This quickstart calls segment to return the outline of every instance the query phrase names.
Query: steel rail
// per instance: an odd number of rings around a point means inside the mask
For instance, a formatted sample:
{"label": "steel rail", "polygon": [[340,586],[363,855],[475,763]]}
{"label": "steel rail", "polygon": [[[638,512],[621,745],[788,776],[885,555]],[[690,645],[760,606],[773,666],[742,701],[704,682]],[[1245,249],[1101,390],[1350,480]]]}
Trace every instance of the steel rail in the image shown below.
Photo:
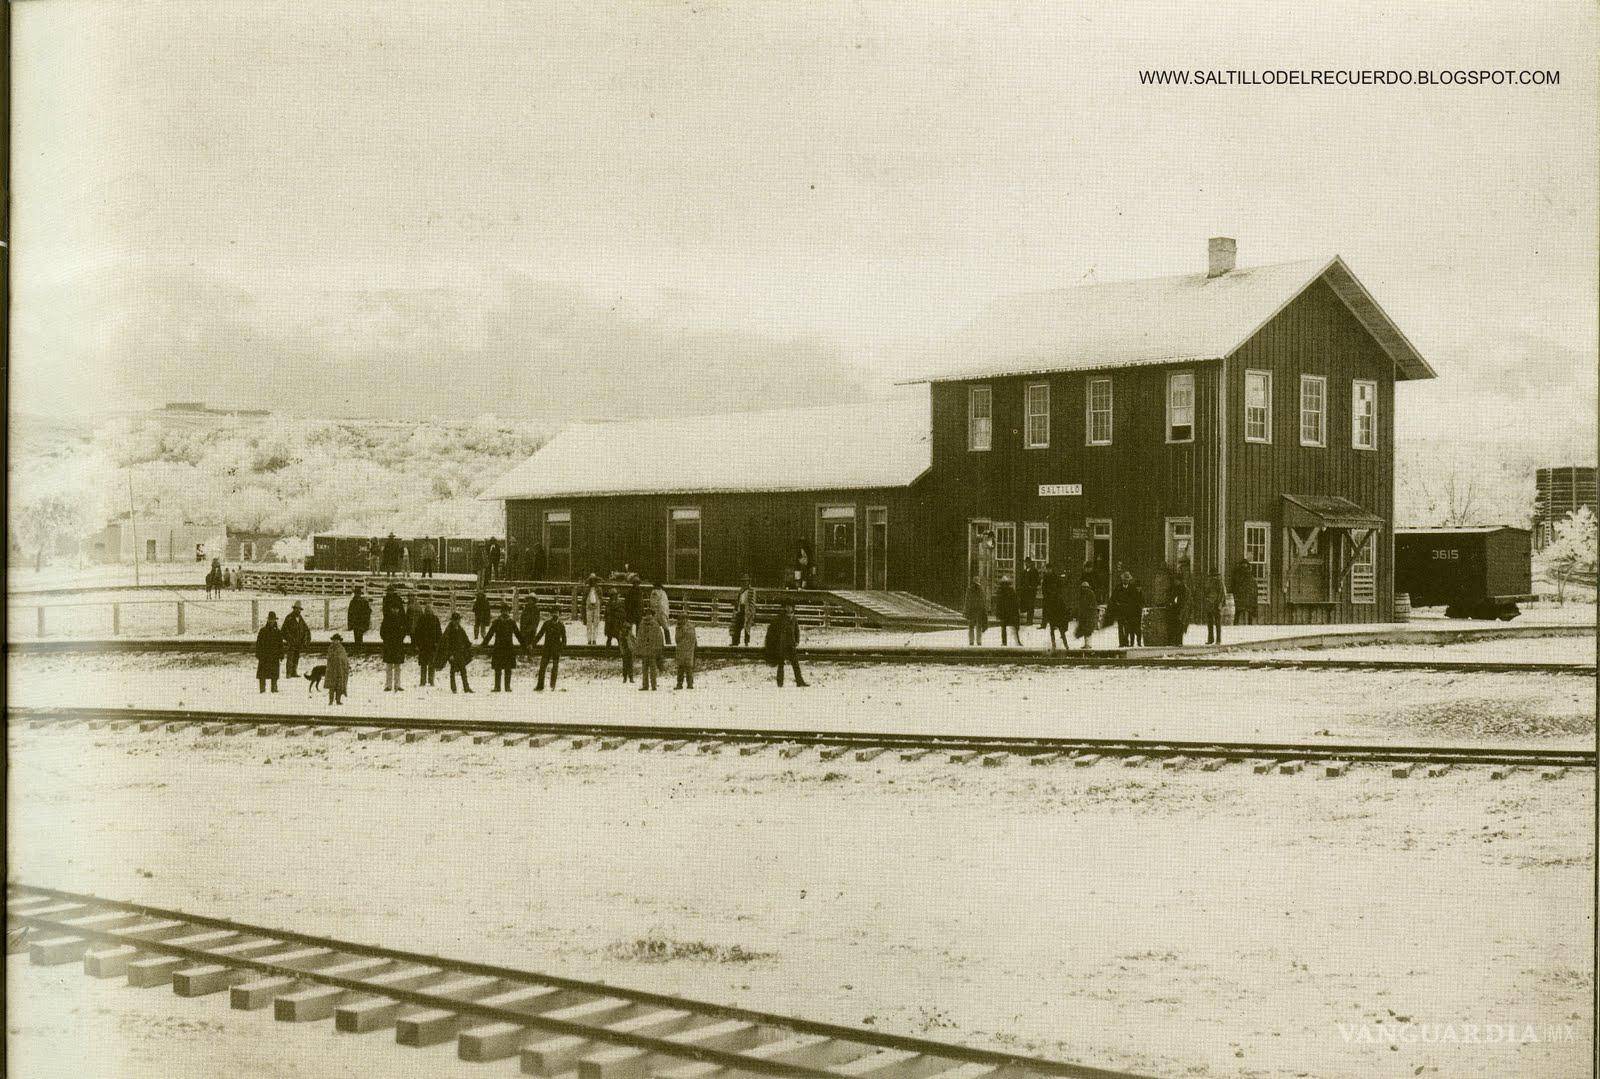
{"label": "steel rail", "polygon": [[233,711],[77,707],[61,708],[8,708],[12,722],[36,723],[45,727],[92,723],[222,724],[274,728],[322,728],[342,731],[370,729],[499,736],[543,736],[760,745],[797,744],[808,748],[887,749],[1016,754],[1031,756],[1068,753],[1280,760],[1337,760],[1357,762],[1502,765],[1532,767],[1596,767],[1596,750],[1533,747],[1457,746],[1327,742],[1312,743],[1055,736],[1006,736],[880,731],[810,730],[505,720],[470,720]]}
{"label": "steel rail", "polygon": [[[381,959],[445,972],[570,991],[596,999],[611,998],[724,1020],[733,1020],[882,1049],[898,1050],[941,1059],[1071,1079],[1142,1079],[1130,1073],[845,1026],[619,986],[331,938],[14,881],[7,882],[7,922],[76,938],[133,947],[141,951],[207,964],[274,975],[478,1019],[584,1038],[742,1071],[801,1079],[840,1079],[839,1072],[641,1034],[407,988],[272,961],[131,935],[127,927],[105,930],[71,923],[93,912],[121,912],[268,941],[325,949],[340,956]],[[9,909],[13,901],[30,896],[80,905],[47,918]]]}

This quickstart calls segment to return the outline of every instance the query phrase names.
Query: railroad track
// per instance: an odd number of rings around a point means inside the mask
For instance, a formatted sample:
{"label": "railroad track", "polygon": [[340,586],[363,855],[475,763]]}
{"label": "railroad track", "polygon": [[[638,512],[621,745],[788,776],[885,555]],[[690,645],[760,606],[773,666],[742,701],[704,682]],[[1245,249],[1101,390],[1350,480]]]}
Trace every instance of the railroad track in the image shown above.
{"label": "railroad track", "polygon": [[150,733],[191,733],[197,737],[260,736],[321,738],[335,736],[408,743],[469,741],[508,747],[676,752],[691,748],[706,755],[730,751],[747,756],[771,750],[786,758],[811,753],[824,762],[849,757],[865,762],[893,752],[910,761],[943,755],[953,763],[999,766],[1015,760],[1035,765],[1090,767],[1103,761],[1176,770],[1194,764],[1206,772],[1242,762],[1259,772],[1312,773],[1336,778],[1358,764],[1387,766],[1396,778],[1405,778],[1420,769],[1435,776],[1460,766],[1487,766],[1492,778],[1506,778],[1520,770],[1538,770],[1545,778],[1558,779],[1569,769],[1594,769],[1595,750],[1353,743],[1280,743],[1121,738],[999,736],[517,721],[477,722],[469,720],[202,711],[186,709],[14,708],[7,710],[11,725],[40,730],[90,729]]}
{"label": "railroad track", "polygon": [[[1290,670],[1388,672],[1511,673],[1597,677],[1597,664],[1576,662],[1526,662],[1454,660],[1345,659],[1309,656],[1305,658],[1254,658],[1247,653],[1139,654],[1116,649],[1048,652],[1029,649],[868,646],[849,647],[820,645],[804,648],[801,658],[809,664],[852,665],[910,665],[1060,667],[1113,669],[1144,668],[1187,670]],[[8,640],[5,651],[12,654],[195,653],[252,655],[254,643],[243,640],[166,638],[162,639],[70,639]],[[701,663],[761,662],[760,648],[702,644],[696,651]],[[618,660],[617,651],[600,646],[570,645],[564,654],[565,658]],[[323,654],[326,645],[318,642],[302,654],[302,659]],[[377,653],[375,644],[354,653],[358,656]]]}
{"label": "railroad track", "polygon": [[524,1074],[592,1079],[742,1079],[748,1075],[807,1079],[1042,1079],[1046,1077],[1138,1079],[1126,1073],[830,1024],[566,978],[374,946],[14,882],[7,884],[7,953],[26,951],[37,966],[81,963],[87,976],[125,979],[129,987],[169,986],[182,998],[226,994],[233,1009],[270,1010],[286,1024],[331,1020],[340,1033],[391,1030],[398,1045],[420,1047],[456,1042],[459,1059],[472,1062],[518,1061]]}

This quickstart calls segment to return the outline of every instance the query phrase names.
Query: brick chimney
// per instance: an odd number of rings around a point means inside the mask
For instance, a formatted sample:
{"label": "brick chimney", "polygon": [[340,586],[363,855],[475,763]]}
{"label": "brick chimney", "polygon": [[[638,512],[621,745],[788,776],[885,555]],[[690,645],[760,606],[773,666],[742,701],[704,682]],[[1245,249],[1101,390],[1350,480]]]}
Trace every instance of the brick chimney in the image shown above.
{"label": "brick chimney", "polygon": [[1236,239],[1225,237],[1213,237],[1208,240],[1208,278],[1213,278],[1227,273],[1235,269],[1236,259]]}

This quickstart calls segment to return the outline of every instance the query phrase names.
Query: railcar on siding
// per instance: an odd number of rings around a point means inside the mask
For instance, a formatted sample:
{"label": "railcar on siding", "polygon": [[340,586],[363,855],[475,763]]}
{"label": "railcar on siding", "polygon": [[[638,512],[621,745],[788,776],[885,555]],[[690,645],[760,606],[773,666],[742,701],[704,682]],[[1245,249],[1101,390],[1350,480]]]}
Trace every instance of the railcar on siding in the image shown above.
{"label": "railcar on siding", "polygon": [[1476,527],[1404,528],[1395,530],[1395,575],[1397,592],[1409,593],[1413,607],[1443,606],[1448,617],[1511,619],[1521,612],[1518,604],[1532,601],[1531,530],[1504,525]]}

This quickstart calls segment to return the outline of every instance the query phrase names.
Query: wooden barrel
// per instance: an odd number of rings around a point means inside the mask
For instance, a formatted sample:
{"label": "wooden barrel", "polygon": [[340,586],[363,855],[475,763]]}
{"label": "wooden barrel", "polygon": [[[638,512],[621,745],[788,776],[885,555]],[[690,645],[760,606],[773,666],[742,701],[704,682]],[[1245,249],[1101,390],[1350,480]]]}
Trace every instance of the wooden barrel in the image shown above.
{"label": "wooden barrel", "polygon": [[1394,598],[1393,611],[1393,618],[1395,622],[1408,622],[1411,611],[1411,602],[1409,593],[1397,593]]}

